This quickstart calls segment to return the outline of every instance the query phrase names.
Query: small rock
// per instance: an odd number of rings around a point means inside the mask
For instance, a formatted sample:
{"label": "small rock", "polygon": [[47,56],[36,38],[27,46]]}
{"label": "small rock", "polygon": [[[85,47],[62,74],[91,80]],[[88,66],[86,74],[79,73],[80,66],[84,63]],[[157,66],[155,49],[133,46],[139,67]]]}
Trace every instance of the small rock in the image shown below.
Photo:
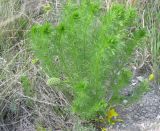
{"label": "small rock", "polygon": [[160,120],[160,116],[159,114],[156,118],[156,119]]}
{"label": "small rock", "polygon": [[138,105],[141,107],[143,107],[143,104]]}
{"label": "small rock", "polygon": [[138,76],[137,79],[141,82],[145,79],[141,76]]}
{"label": "small rock", "polygon": [[124,99],[123,101],[124,102],[122,103],[126,105],[128,102],[128,100]]}

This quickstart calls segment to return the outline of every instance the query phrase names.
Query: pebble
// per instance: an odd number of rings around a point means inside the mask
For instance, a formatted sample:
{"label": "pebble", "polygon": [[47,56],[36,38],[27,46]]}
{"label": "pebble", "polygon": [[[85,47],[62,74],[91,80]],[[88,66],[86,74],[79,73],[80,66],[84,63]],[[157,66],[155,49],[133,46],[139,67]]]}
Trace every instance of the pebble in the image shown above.
{"label": "pebble", "polygon": [[128,102],[128,100],[124,99],[123,101],[124,102],[122,103],[126,105]]}

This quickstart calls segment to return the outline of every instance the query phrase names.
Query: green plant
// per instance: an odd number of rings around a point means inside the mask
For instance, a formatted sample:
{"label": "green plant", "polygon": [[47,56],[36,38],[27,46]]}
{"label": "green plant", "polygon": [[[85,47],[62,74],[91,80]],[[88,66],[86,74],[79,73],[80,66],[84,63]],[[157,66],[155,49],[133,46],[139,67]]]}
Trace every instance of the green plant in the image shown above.
{"label": "green plant", "polygon": [[[31,85],[31,83],[28,77],[26,76],[22,76],[21,79],[22,86],[23,92],[25,96],[33,97],[34,95],[34,91]],[[31,100],[27,99],[26,102],[28,106],[33,106],[33,102]]]}
{"label": "green plant", "polygon": [[33,92],[30,81],[27,76],[22,76],[21,79],[21,81],[23,89],[24,95],[29,96],[33,96]]}
{"label": "green plant", "polygon": [[[136,20],[136,11],[132,8],[126,8],[122,5],[113,5],[109,11],[102,11],[100,6],[100,2],[84,1],[79,5],[73,4],[72,2],[68,2],[64,10],[64,14],[62,15],[61,22],[56,26],[52,26],[51,24],[47,23],[43,25],[36,25],[32,28],[31,35],[31,45],[34,52],[36,56],[39,60],[45,72],[52,78],[64,78],[68,81],[61,84],[63,90],[65,90],[66,85],[72,89],[73,93],[73,98],[72,105],[73,111],[80,115],[83,118],[90,119],[95,118],[97,114],[103,114],[105,111],[108,104],[115,103],[119,98],[119,92],[129,81],[131,77],[130,71],[126,69],[126,66],[129,61],[132,54],[135,48],[143,37],[145,33],[142,29],[136,28],[133,30],[130,28],[137,27]],[[112,90],[112,96],[111,100],[107,103],[105,99],[106,94]],[[62,83],[63,83],[63,79],[61,79]]]}
{"label": "green plant", "polygon": [[36,126],[36,131],[47,131],[47,129],[42,126],[42,125],[38,123]]}

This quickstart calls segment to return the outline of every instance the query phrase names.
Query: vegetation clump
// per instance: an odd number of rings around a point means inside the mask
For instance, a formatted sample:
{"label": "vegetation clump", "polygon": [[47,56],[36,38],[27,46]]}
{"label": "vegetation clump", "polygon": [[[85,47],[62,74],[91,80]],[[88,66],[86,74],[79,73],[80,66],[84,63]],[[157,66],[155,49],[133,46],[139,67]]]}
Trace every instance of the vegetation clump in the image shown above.
{"label": "vegetation clump", "polygon": [[[84,119],[94,119],[99,114],[103,114],[109,105],[117,103],[121,98],[119,91],[129,83],[132,76],[132,74],[128,68],[127,70],[127,65],[135,48],[140,42],[146,33],[143,29],[137,28],[136,11],[131,7],[126,8],[124,5],[114,5],[107,11],[103,11],[99,2],[83,1],[79,6],[69,1],[66,5],[60,22],[56,27],[49,23],[46,23],[42,25],[37,25],[33,26],[30,34],[31,38],[31,46],[35,55],[39,60],[44,70],[52,80],[58,80],[58,85],[62,91],[67,92],[66,94],[70,94],[73,98],[72,103],[72,110]],[[112,95],[110,101],[106,102],[106,97],[110,92]]]}

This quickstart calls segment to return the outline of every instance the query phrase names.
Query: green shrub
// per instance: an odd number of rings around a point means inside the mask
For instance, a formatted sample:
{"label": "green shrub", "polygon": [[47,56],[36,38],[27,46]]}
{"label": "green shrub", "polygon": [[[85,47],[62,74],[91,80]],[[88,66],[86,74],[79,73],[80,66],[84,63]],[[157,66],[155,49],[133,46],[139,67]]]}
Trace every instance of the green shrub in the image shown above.
{"label": "green shrub", "polygon": [[[102,11],[99,2],[93,2],[85,1],[78,5],[71,3],[67,3],[63,14],[61,18],[61,22],[56,26],[54,26],[48,23],[41,25],[36,25],[32,28],[31,33],[31,45],[34,52],[36,56],[39,60],[45,72],[52,78],[60,78],[64,77],[67,82],[60,85],[63,90],[66,86],[71,88],[73,93],[73,99],[72,103],[73,111],[80,115],[82,118],[89,119],[94,118],[98,114],[104,113],[107,106],[106,99],[105,101],[106,94],[112,91],[113,94],[110,103],[119,99],[119,90],[123,88],[126,84],[127,85],[131,77],[131,72],[125,68],[135,48],[138,44],[145,33],[143,30],[136,28],[137,24],[135,18],[136,20],[136,11],[132,8],[126,8],[121,5],[115,5],[108,11]],[[131,28],[135,28],[133,31]],[[61,79],[62,83],[64,81]]]}

